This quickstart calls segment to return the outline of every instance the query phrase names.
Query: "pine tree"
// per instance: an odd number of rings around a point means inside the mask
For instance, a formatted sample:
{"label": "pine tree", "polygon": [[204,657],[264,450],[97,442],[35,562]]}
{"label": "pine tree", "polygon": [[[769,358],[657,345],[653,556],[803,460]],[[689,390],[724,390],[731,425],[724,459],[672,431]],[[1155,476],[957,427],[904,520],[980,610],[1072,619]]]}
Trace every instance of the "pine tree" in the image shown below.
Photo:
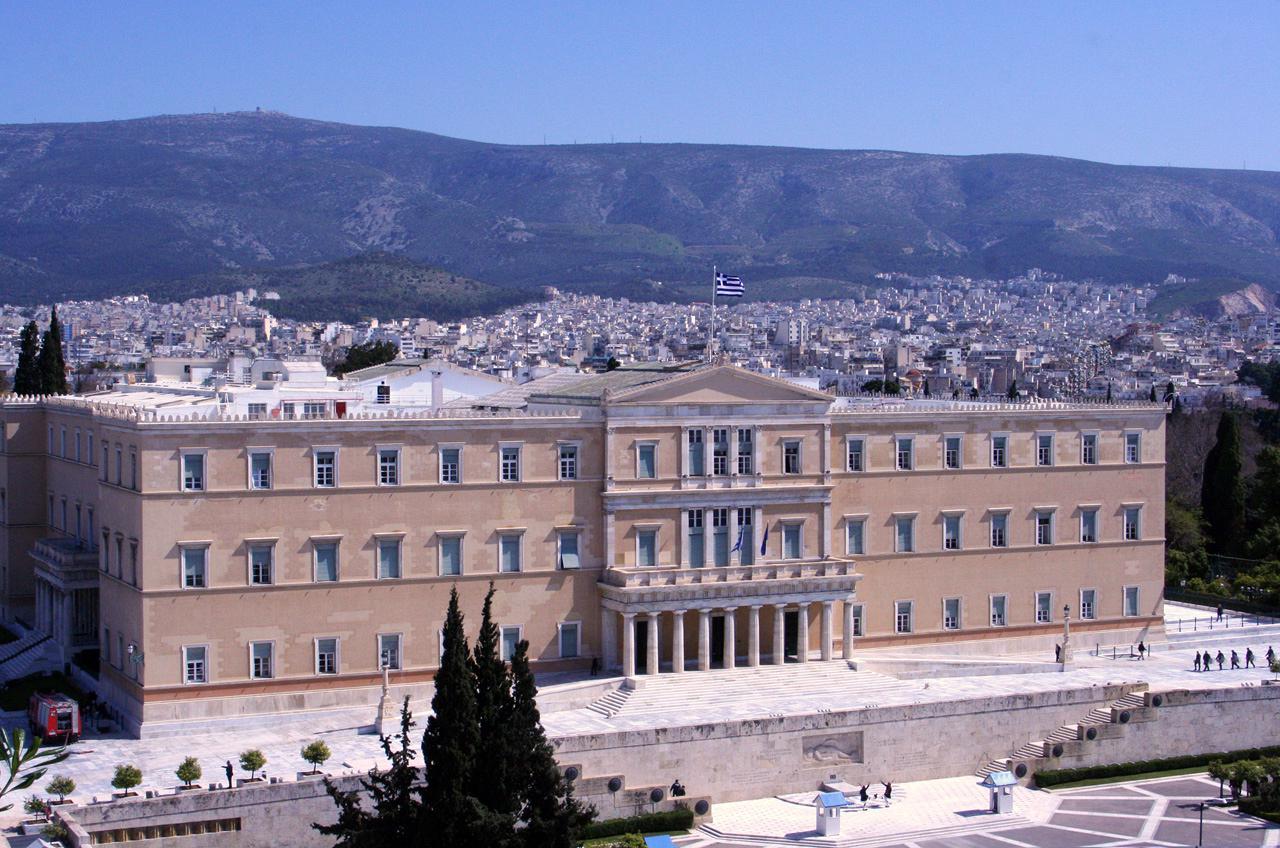
{"label": "pine tree", "polygon": [[564,776],[555,760],[552,747],[546,738],[536,703],[537,690],[528,661],[528,642],[521,640],[510,665],[513,684],[513,713],[511,723],[515,739],[513,758],[519,769],[516,785],[523,787],[520,819],[523,827],[516,832],[524,848],[573,848],[580,844],[579,831],[595,818],[595,810],[574,797],[572,783]]}
{"label": "pine tree", "polygon": [[23,328],[20,335],[19,351],[14,379],[14,392],[19,395],[38,395],[41,390],[41,384],[37,368],[40,334],[36,321],[30,321]]}
{"label": "pine tree", "polygon": [[61,326],[54,306],[49,326],[44,334],[37,361],[37,372],[39,376],[40,394],[53,395],[64,395],[70,392],[67,380],[65,363],[61,343]]}
{"label": "pine tree", "polygon": [[489,809],[501,814],[512,814],[517,810],[516,787],[512,786],[509,773],[513,759],[511,749],[512,681],[507,665],[501,658],[500,649],[501,633],[492,616],[492,605],[495,589],[491,581],[483,604],[482,621],[473,650],[472,667],[476,688],[476,716],[478,731],[476,762],[483,763],[484,767],[473,772],[469,792]]}
{"label": "pine tree", "polygon": [[1245,503],[1242,476],[1241,441],[1238,423],[1235,414],[1225,410],[1219,420],[1216,441],[1206,457],[1202,493],[1203,513],[1208,524],[1212,551],[1221,554],[1230,554],[1243,538]]}

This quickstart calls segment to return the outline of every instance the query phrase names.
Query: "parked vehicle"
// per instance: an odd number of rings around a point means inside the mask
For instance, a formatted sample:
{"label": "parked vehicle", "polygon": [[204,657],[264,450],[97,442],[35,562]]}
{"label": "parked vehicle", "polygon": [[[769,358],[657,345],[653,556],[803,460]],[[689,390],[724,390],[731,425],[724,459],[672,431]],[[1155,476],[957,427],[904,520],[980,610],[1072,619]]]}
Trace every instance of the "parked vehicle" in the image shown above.
{"label": "parked vehicle", "polygon": [[75,699],[61,693],[36,693],[31,696],[28,709],[28,716],[33,732],[44,739],[54,739],[68,743],[76,741],[82,733],[82,724],[79,706]]}

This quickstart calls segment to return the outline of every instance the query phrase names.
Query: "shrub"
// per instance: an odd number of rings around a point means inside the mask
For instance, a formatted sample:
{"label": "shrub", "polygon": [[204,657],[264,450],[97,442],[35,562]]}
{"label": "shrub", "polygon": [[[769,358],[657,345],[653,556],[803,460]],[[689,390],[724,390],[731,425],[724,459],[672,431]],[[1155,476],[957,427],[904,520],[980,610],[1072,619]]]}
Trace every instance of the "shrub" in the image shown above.
{"label": "shrub", "polygon": [[693,811],[685,807],[675,810],[595,822],[584,827],[580,835],[583,840],[639,833],[648,833],[689,830],[693,825],[694,817]]}
{"label": "shrub", "polygon": [[55,819],[51,821],[42,828],[40,835],[45,839],[51,841],[59,841],[68,844],[71,836],[70,832],[63,822]]}
{"label": "shrub", "polygon": [[131,764],[121,764],[116,767],[111,784],[114,788],[127,792],[141,784],[143,775],[139,768]]}
{"label": "shrub", "polygon": [[331,751],[328,745],[322,740],[315,740],[302,748],[301,752],[301,756],[304,761],[312,765],[312,774],[317,773],[321,765],[331,757]]}
{"label": "shrub", "polygon": [[1187,755],[1177,757],[1066,769],[1041,771],[1035,774],[1036,785],[1042,788],[1081,781],[1145,774],[1153,772],[1188,768],[1207,767],[1213,779],[1228,780],[1225,771],[1220,778],[1215,772],[1213,762],[1228,764],[1244,760],[1259,760],[1267,757],[1280,755],[1280,745],[1261,749],[1248,749],[1230,752]]}
{"label": "shrub", "polygon": [[30,795],[23,801],[23,811],[30,815],[41,817],[48,817],[50,810],[48,802],[36,795]]}
{"label": "shrub", "polygon": [[260,749],[249,749],[240,754],[239,761],[242,769],[250,771],[250,779],[255,779],[257,771],[263,768],[268,761]]}
{"label": "shrub", "polygon": [[57,796],[60,803],[65,801],[66,797],[74,792],[76,788],[76,784],[74,780],[68,776],[64,775],[57,775],[51,779],[45,788],[47,793]]}
{"label": "shrub", "polygon": [[194,781],[201,779],[202,774],[202,769],[198,761],[195,757],[187,756],[180,764],[175,772],[176,776],[189,788]]}

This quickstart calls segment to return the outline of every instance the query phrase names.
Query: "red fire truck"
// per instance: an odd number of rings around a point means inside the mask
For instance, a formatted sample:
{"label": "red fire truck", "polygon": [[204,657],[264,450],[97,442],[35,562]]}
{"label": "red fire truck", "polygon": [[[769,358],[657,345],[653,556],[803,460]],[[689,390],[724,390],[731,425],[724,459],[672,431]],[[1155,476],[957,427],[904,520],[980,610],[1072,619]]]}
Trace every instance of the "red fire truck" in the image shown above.
{"label": "red fire truck", "polygon": [[62,693],[36,693],[31,696],[28,709],[28,716],[33,732],[46,740],[54,739],[68,743],[76,741],[80,737],[82,730],[80,710],[76,700]]}

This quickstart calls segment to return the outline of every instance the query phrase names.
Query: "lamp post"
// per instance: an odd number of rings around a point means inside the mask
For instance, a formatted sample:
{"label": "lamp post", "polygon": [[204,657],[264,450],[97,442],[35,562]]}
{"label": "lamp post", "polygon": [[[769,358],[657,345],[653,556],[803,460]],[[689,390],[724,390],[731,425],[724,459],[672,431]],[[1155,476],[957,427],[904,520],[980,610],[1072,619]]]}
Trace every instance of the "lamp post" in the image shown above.
{"label": "lamp post", "polygon": [[1062,665],[1065,671],[1066,665],[1072,661],[1070,641],[1070,609],[1069,605],[1064,605],[1063,611],[1064,634],[1060,659]]}

